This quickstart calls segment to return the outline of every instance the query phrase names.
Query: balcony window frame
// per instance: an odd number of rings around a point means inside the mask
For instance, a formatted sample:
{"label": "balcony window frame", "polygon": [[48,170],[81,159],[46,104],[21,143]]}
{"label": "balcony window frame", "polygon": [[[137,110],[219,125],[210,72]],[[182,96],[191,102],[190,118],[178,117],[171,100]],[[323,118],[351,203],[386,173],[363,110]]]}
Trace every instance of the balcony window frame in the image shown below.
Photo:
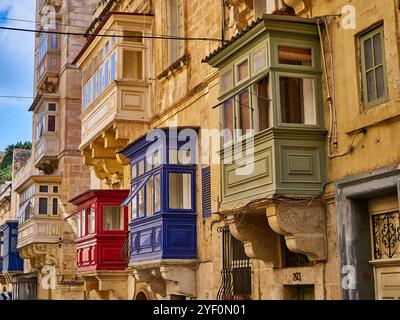
{"label": "balcony window frame", "polygon": [[[44,101],[38,110],[35,115],[36,119],[35,124],[35,132],[36,144],[43,137],[54,135],[57,135],[59,130],[59,106],[58,102],[52,101]],[[55,122],[54,131],[49,131],[49,117],[55,117]],[[56,111],[49,111],[49,104],[56,104]]]}
{"label": "balcony window frame", "polygon": [[[101,231],[101,232],[105,234],[120,233],[120,232],[125,230],[128,222],[126,218],[125,212],[125,208],[117,205],[113,205],[106,203],[100,203],[99,205],[100,211],[99,209],[98,213],[101,217],[100,220],[96,220],[101,224],[101,227],[97,224],[97,228],[101,228]],[[105,221],[104,216],[106,207],[110,207],[117,208],[119,209],[120,219],[122,214],[122,225],[119,226],[122,227],[122,229],[115,229],[109,230],[105,229],[104,223]]]}
{"label": "balcony window frame", "polygon": [[[305,128],[312,128],[319,129],[323,128],[322,105],[322,94],[321,63],[319,55],[320,50],[318,43],[304,37],[304,39],[288,39],[277,36],[273,36],[259,41],[250,47],[248,50],[233,58],[230,58],[220,71],[220,103],[216,106],[221,109],[220,114],[220,123],[221,129],[225,129],[224,120],[224,104],[233,98],[234,110],[234,129],[239,129],[239,116],[240,112],[238,105],[238,95],[247,89],[251,90],[249,99],[251,111],[251,128],[255,135],[274,127]],[[281,109],[279,77],[283,75],[301,78],[313,79],[314,87],[314,98],[315,104],[313,112],[315,113],[315,123],[285,123],[282,118],[281,113]],[[280,63],[278,54],[280,46],[311,49],[311,66],[292,65]],[[264,125],[262,131],[256,121],[258,106],[258,97],[256,85],[266,78],[268,79],[268,109],[266,112],[268,124]],[[244,79],[238,80],[237,75],[237,66],[248,58],[249,60],[249,77]],[[229,90],[223,90],[222,81],[222,76],[231,70],[233,70],[234,76],[234,86]],[[249,137],[251,133],[247,135],[241,135],[235,130],[232,140],[225,143],[225,138],[221,138],[222,146],[227,147]],[[265,49],[265,65],[256,68],[254,55]]]}
{"label": "balcony window frame", "polygon": [[[196,160],[196,150],[191,149],[191,160],[190,164],[178,164],[170,163],[170,150],[187,150],[181,147],[177,149],[173,147],[165,149],[168,156],[165,156],[166,163],[160,163],[163,161],[158,161],[155,159],[164,159],[163,154],[161,154],[165,151],[155,150],[152,155],[152,159],[153,165],[151,170],[146,170],[148,160],[146,155],[138,156],[135,160],[131,162],[131,168],[136,168],[137,171],[137,175],[132,175],[131,186],[131,193],[136,192],[136,196],[132,198],[130,205],[131,207],[131,217],[132,221],[137,221],[161,214],[162,213],[169,213],[173,212],[178,213],[196,213],[196,165],[192,163]],[[177,209],[169,207],[169,177],[170,173],[187,174],[191,174],[191,201],[190,199],[191,209]],[[147,211],[147,201],[148,194],[147,187],[150,176],[153,180],[152,203],[153,213],[149,214]],[[143,188],[144,192],[144,215],[140,215],[139,205],[140,199],[140,193]],[[139,174],[139,163],[143,163],[144,169],[145,169],[143,174]],[[159,209],[156,205],[156,200],[157,188],[159,188]],[[159,178],[160,184],[155,183],[157,175]],[[137,190],[138,186],[141,188]]]}
{"label": "balcony window frame", "polygon": [[[380,23],[367,31],[362,33],[358,37],[360,57],[360,68],[362,87],[362,91],[363,107],[365,111],[389,101],[388,81],[385,40],[384,24]],[[377,90],[376,71],[379,67],[383,67],[383,78],[385,94],[379,98],[377,96],[375,100],[369,101],[368,96],[367,73],[370,72],[374,72],[374,78],[375,92],[377,95]],[[382,64],[375,64],[375,55],[374,57],[375,50],[373,38],[379,34],[381,38],[381,48],[380,53],[382,57]],[[365,44],[367,40],[371,40],[373,65],[370,69],[366,70]]]}

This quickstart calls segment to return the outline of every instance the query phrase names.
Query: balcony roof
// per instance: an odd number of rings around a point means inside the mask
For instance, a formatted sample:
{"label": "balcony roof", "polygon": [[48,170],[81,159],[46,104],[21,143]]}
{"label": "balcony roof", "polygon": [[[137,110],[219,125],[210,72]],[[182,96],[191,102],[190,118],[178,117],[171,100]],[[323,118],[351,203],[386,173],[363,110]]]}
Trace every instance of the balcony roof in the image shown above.
{"label": "balcony roof", "polygon": [[88,39],[88,40],[84,46],[73,61],[71,64],[76,65],[80,59],[84,54],[96,37],[110,18],[114,15],[118,14],[118,15],[139,16],[154,16],[154,14],[150,13],[139,13],[119,12],[108,12],[104,17]]}
{"label": "balcony roof", "polygon": [[169,130],[172,129],[179,131],[186,129],[192,129],[196,131],[197,131],[201,128],[198,126],[179,126],[177,127],[164,127],[154,128],[147,132],[130,143],[123,149],[118,152],[119,154],[123,154],[125,157],[125,154],[129,153],[129,151],[133,146],[137,144],[144,139],[147,135],[156,130],[162,130],[168,133]]}
{"label": "balcony roof", "polygon": [[271,21],[286,22],[298,23],[305,24],[316,25],[316,20],[312,18],[304,18],[296,16],[285,15],[277,14],[264,14],[263,16],[258,18],[252,22],[244,29],[240,32],[233,36],[230,40],[226,41],[223,45],[219,47],[202,60],[202,62],[207,63],[212,59],[221,53],[226,49],[241,39],[247,34],[251,31],[257,26],[263,23]]}

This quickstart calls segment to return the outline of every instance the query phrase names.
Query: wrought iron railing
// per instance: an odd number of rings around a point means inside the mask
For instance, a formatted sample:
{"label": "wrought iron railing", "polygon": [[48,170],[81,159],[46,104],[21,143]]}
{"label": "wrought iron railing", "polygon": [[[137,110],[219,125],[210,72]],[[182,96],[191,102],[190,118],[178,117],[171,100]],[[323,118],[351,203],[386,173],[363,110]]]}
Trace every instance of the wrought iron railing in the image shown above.
{"label": "wrought iron railing", "polygon": [[374,252],[374,260],[400,258],[400,219],[399,212],[394,212],[389,212],[380,214],[372,215],[372,229]]}
{"label": "wrought iron railing", "polygon": [[230,232],[228,226],[220,227],[217,232],[222,233],[222,268],[221,272],[222,282],[221,286],[217,295],[217,300],[247,300],[251,299],[251,262],[245,253],[244,246],[241,242],[234,238]]}
{"label": "wrought iron railing", "polygon": [[123,246],[122,245],[120,256],[121,254],[121,258],[125,263],[129,263],[130,259],[131,249],[130,251],[131,244],[131,240],[130,233],[128,230]]}

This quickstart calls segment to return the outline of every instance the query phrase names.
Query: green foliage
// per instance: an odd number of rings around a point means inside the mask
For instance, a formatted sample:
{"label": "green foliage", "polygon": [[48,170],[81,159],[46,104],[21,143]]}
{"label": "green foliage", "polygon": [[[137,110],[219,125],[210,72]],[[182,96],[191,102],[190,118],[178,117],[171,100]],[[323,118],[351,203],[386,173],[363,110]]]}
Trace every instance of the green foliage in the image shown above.
{"label": "green foliage", "polygon": [[33,148],[31,142],[19,142],[15,144],[7,146],[5,151],[6,153],[3,159],[0,163],[0,184],[2,184],[12,179],[12,168],[13,150],[16,149],[29,149]]}

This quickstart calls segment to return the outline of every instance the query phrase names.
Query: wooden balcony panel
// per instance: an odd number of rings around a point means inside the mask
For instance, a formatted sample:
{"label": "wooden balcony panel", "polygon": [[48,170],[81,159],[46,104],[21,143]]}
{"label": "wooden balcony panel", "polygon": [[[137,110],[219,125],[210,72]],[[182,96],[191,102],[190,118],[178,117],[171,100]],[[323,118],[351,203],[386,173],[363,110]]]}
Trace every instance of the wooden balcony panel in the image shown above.
{"label": "wooden balcony panel", "polygon": [[37,67],[37,88],[41,88],[44,84],[48,82],[52,83],[56,83],[58,80],[60,69],[60,51],[55,51],[53,52],[47,52],[47,53]]}
{"label": "wooden balcony panel", "polygon": [[18,226],[18,241],[17,248],[20,249],[28,246],[34,244],[54,244],[59,243],[60,235],[60,217],[40,217],[36,216]]}

